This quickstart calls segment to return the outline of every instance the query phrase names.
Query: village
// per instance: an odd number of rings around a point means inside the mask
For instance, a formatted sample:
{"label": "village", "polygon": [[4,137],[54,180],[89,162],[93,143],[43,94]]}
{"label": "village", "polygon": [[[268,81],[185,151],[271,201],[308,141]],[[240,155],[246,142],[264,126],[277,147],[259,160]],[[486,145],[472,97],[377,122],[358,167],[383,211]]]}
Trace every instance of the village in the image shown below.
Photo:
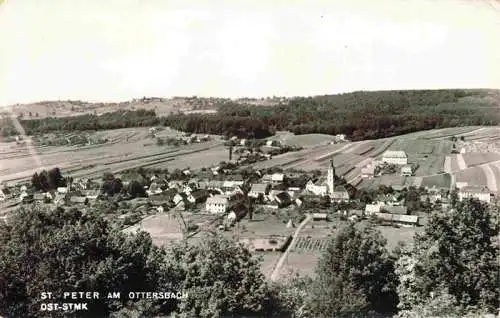
{"label": "village", "polygon": [[[485,187],[460,185],[454,199],[451,187],[407,187],[399,185],[387,186],[383,185],[370,189],[357,189],[336,173],[335,158],[330,159],[327,169],[308,171],[278,168],[256,169],[248,164],[256,161],[251,157],[257,154],[264,160],[273,153],[282,153],[284,148],[276,141],[261,141],[257,143],[230,137],[226,142],[229,160],[218,165],[197,170],[193,169],[176,170],[138,168],[123,171],[117,174],[107,173],[101,178],[90,179],[82,178],[73,180],[70,176],[61,176],[59,182],[43,181],[32,179],[30,183],[3,186],[0,190],[0,203],[2,207],[2,218],[7,222],[15,208],[32,204],[40,204],[50,207],[76,207],[84,212],[99,211],[105,218],[117,223],[126,232],[133,232],[140,229],[150,233],[155,244],[162,245],[185,239],[196,239],[199,233],[217,231],[236,238],[254,252],[284,252],[300,234],[301,225],[307,225],[302,233],[313,232],[293,243],[296,250],[309,244],[312,250],[321,250],[325,239],[337,224],[348,222],[371,222],[381,227],[402,231],[406,228],[420,228],[432,212],[446,213],[451,208],[451,201],[474,197],[489,204],[496,201],[494,194]],[[379,160],[373,160],[362,169],[362,178],[377,178],[384,175],[412,176],[416,168],[415,164],[409,164],[408,156],[404,151],[386,150]],[[59,170],[50,172],[39,172],[38,178],[50,178],[51,173],[61,174]],[[47,184],[42,187],[33,183]]]}

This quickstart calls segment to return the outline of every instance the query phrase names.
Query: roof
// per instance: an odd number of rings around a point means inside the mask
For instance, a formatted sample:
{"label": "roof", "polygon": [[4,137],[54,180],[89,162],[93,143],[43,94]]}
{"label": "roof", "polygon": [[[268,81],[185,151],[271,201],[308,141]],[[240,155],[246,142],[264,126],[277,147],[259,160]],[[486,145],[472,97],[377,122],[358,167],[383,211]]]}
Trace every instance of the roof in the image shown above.
{"label": "roof", "polygon": [[387,221],[400,222],[411,223],[415,224],[418,223],[418,216],[412,215],[391,214],[387,213],[377,213],[377,217],[380,219]]}
{"label": "roof", "polygon": [[227,197],[222,195],[216,195],[212,197],[209,197],[207,200],[207,204],[227,204],[228,202],[229,201]]}
{"label": "roof", "polygon": [[376,204],[367,204],[365,207],[365,211],[368,212],[379,212],[381,206]]}
{"label": "roof", "polygon": [[405,152],[400,150],[397,151],[389,150],[383,153],[383,157],[388,158],[407,158],[407,156]]}
{"label": "roof", "polygon": [[87,198],[82,196],[73,196],[70,198],[70,202],[75,203],[83,203],[87,202]]}
{"label": "roof", "polygon": [[401,167],[401,170],[408,170],[412,171],[412,166],[410,165],[405,165]]}
{"label": "roof", "polygon": [[196,199],[198,199],[206,197],[209,195],[208,191],[204,190],[197,190],[191,193],[191,195]]}
{"label": "roof", "polygon": [[281,201],[287,201],[291,199],[291,197],[288,193],[283,191],[284,192],[281,192],[275,195],[275,198],[280,200]]}
{"label": "roof", "polygon": [[259,183],[255,184],[253,184],[251,188],[250,192],[265,193],[268,187],[268,185],[267,184]]}
{"label": "roof", "polygon": [[46,197],[47,196],[43,193],[35,193],[33,196],[34,199],[37,200],[44,200]]}
{"label": "roof", "polygon": [[382,206],[381,206],[380,210],[386,211],[391,214],[401,214],[405,215],[407,212],[407,207],[403,206],[396,206],[384,205]]}
{"label": "roof", "polygon": [[271,175],[271,180],[274,181],[283,181],[284,177],[284,174],[282,173],[275,173]]}
{"label": "roof", "polygon": [[417,223],[418,221],[418,216],[414,215],[404,215],[394,214],[392,220],[398,222]]}
{"label": "roof", "polygon": [[312,215],[313,219],[327,219],[327,213],[313,213]]}

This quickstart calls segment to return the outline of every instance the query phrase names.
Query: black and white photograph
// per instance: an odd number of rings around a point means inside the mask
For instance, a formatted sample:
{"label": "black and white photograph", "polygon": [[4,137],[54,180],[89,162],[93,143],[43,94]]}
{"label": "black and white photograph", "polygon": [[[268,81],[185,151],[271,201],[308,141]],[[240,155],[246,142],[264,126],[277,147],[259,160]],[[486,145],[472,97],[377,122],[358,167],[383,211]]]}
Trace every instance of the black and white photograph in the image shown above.
{"label": "black and white photograph", "polygon": [[95,318],[459,318],[500,318],[500,0],[0,0],[0,318],[76,317]]}

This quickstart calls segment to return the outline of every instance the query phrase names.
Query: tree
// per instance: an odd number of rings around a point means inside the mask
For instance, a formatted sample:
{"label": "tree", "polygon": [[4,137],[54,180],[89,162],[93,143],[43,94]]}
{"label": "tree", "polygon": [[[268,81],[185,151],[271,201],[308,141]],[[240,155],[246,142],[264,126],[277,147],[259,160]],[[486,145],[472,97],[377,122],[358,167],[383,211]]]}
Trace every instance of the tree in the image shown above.
{"label": "tree", "polygon": [[408,251],[397,263],[397,272],[401,282],[398,291],[400,302],[399,307],[403,310],[410,310],[428,301],[432,293],[436,294],[444,290],[455,299],[459,305],[465,308],[474,306],[480,309],[493,311],[499,307],[499,299],[500,293],[497,278],[500,267],[497,261],[500,255],[495,242],[499,227],[492,214],[488,209],[488,205],[475,199],[470,199],[463,202],[458,202],[456,208],[446,215],[438,214],[432,215],[423,233],[415,236],[415,244],[412,250]]}
{"label": "tree", "polygon": [[113,180],[104,182],[102,188],[103,193],[105,193],[111,196],[115,196],[113,195],[118,194],[122,191],[123,187],[123,184],[120,178],[114,178]]}
{"label": "tree", "polygon": [[66,182],[61,173],[59,168],[56,167],[52,169],[47,172],[48,177],[49,189],[54,190],[58,188],[58,187],[62,187],[66,186]]}
{"label": "tree", "polygon": [[389,314],[395,311],[397,302],[396,287],[396,278],[394,274],[393,261],[390,257],[385,247],[386,241],[377,230],[370,226],[357,230],[352,224],[341,230],[330,242],[326,250],[319,261],[316,271],[316,278],[313,285],[310,299],[308,303],[309,308],[315,317],[347,316],[347,317],[363,315],[369,312],[375,312],[381,314]]}
{"label": "tree", "polygon": [[167,256],[168,263],[165,267],[176,276],[174,280],[181,282],[173,288],[189,293],[189,297],[180,301],[178,314],[174,317],[190,317],[269,316],[272,305],[270,289],[261,273],[259,263],[254,259],[249,251],[241,245],[220,236],[206,236],[198,245],[188,245],[186,241],[168,249]]}
{"label": "tree", "polygon": [[139,197],[147,197],[147,194],[144,188],[138,181],[134,180],[129,183],[127,192],[134,198]]}
{"label": "tree", "polygon": [[[119,231],[112,228],[110,224],[97,214],[89,213],[83,214],[75,209],[67,210],[60,208],[55,210],[39,207],[27,209],[20,208],[7,225],[0,224],[0,315],[12,317],[40,317],[40,304],[47,301],[40,298],[41,292],[52,291],[55,298],[52,302],[69,302],[61,298],[63,291],[96,291],[105,296],[108,291],[120,291],[125,294],[131,291],[153,291],[168,288],[165,284],[170,274],[162,269],[165,252],[153,246],[150,236],[143,232],[133,236],[127,237]],[[89,302],[88,309],[83,315],[90,317],[103,317],[126,308],[138,312],[143,316],[151,316],[159,309],[167,314],[175,309],[176,303],[147,300],[147,302],[127,303],[127,297],[123,297],[119,300],[101,299]],[[51,312],[50,317],[64,317],[71,313]]]}

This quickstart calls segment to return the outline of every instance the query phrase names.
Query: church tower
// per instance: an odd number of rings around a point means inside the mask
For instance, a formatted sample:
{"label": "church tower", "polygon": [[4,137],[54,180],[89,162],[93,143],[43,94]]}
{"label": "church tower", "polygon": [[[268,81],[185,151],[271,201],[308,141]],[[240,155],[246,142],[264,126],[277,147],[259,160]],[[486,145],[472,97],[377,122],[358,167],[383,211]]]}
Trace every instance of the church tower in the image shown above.
{"label": "church tower", "polygon": [[332,195],[335,189],[335,169],[333,159],[330,160],[330,165],[328,169],[327,181],[328,191],[329,195]]}

